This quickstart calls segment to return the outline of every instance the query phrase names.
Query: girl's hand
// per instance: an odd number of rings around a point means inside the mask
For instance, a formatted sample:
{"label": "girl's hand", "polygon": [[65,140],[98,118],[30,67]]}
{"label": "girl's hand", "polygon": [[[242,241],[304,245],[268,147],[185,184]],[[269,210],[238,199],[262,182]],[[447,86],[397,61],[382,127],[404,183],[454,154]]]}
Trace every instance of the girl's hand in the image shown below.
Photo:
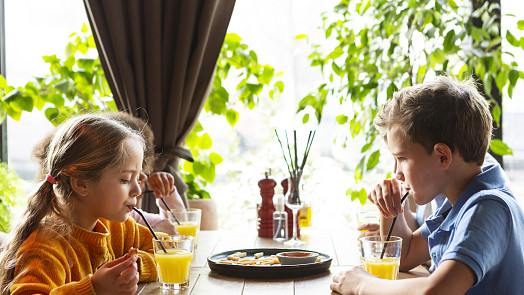
{"label": "girl's hand", "polygon": [[383,216],[387,218],[392,218],[403,212],[403,208],[401,204],[401,191],[402,189],[399,180],[395,178],[386,179],[376,185],[374,189],[368,194],[368,199],[377,206]]}
{"label": "girl's hand", "polygon": [[345,295],[354,294],[359,294],[359,284],[362,282],[363,278],[370,277],[374,277],[359,266],[352,266],[349,270],[343,271],[333,277],[333,281],[330,286],[330,289],[334,292]]}
{"label": "girl's hand", "polygon": [[174,177],[170,173],[164,172],[155,172],[150,175],[148,181],[149,186],[154,192],[156,197],[158,198],[162,197],[166,197],[173,192],[174,188]]}
{"label": "girl's hand", "polygon": [[104,294],[134,294],[137,290],[137,284],[139,280],[139,275],[136,262],[139,257],[136,255],[130,256],[126,255],[112,261],[108,262],[103,265],[92,275],[91,280],[94,290],[97,295]]}

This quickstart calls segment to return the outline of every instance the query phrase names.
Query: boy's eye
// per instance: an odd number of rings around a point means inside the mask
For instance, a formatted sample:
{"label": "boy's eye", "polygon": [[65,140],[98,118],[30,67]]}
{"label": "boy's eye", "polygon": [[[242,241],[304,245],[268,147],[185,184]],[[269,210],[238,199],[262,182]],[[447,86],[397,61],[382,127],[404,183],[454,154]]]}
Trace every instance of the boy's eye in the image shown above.
{"label": "boy's eye", "polygon": [[121,182],[124,184],[129,184],[131,181],[132,180],[122,179],[121,178]]}

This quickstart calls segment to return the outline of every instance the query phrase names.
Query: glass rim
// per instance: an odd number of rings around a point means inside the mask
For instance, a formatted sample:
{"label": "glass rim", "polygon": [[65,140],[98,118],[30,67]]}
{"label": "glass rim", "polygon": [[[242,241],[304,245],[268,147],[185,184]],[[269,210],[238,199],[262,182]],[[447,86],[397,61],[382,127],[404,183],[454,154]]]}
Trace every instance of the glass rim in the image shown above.
{"label": "glass rim", "polygon": [[163,242],[172,240],[173,241],[183,241],[194,240],[195,238],[194,236],[186,235],[168,235],[164,236],[157,237],[159,238],[157,239],[153,237],[153,239],[152,237],[153,242]]}
{"label": "glass rim", "polygon": [[374,236],[367,236],[359,238],[360,243],[361,242],[380,243],[391,243],[402,242],[402,238],[398,236],[390,236],[390,238],[388,241],[386,235],[378,235]]}
{"label": "glass rim", "polygon": [[185,213],[198,212],[202,212],[202,209],[198,208],[186,208],[184,209],[172,209],[171,212],[176,213]]}

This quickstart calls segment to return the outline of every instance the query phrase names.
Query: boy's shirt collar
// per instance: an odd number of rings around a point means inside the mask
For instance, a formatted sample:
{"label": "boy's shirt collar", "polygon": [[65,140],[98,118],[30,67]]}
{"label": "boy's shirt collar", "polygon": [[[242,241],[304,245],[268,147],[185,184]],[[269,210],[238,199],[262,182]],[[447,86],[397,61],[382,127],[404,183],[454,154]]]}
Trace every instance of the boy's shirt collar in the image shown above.
{"label": "boy's shirt collar", "polygon": [[[498,163],[491,163],[482,167],[483,171],[471,180],[459,197],[459,198],[453,207],[447,199],[435,214],[436,221],[440,223],[440,228],[443,230],[450,230],[455,222],[457,214],[459,213],[464,204],[468,201],[470,197],[474,195],[480,191],[498,188],[505,187],[506,183],[506,179],[502,170]],[[442,216],[442,214],[450,210],[446,217]]]}

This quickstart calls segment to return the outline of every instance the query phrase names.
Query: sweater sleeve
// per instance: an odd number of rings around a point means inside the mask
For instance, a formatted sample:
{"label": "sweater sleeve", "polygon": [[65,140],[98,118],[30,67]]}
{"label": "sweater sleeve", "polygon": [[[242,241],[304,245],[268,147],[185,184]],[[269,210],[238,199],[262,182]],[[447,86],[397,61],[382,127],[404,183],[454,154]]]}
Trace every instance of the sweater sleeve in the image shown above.
{"label": "sweater sleeve", "polygon": [[20,249],[24,251],[19,251],[19,260],[15,272],[15,278],[10,289],[11,295],[24,294],[95,294],[91,282],[90,275],[79,281],[70,282],[65,284],[66,278],[70,275],[67,270],[68,265],[65,256],[42,249]]}

